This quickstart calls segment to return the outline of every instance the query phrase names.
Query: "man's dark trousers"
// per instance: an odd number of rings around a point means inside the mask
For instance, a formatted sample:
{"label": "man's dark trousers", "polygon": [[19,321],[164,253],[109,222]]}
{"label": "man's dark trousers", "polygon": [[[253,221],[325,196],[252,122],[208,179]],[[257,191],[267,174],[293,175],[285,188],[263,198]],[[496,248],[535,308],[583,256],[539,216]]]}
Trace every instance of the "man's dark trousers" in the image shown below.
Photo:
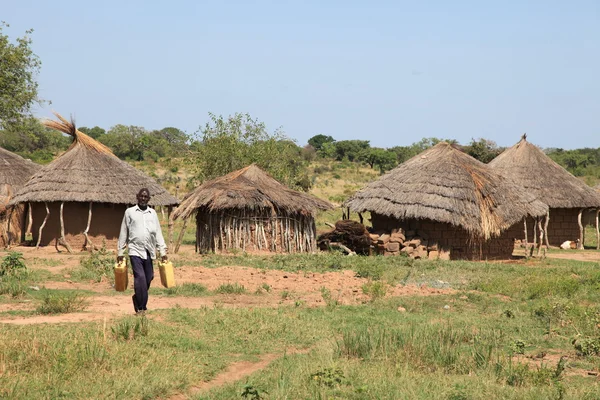
{"label": "man's dark trousers", "polygon": [[150,253],[146,250],[146,258],[145,260],[137,256],[130,256],[131,263],[134,277],[134,285],[135,297],[138,309],[141,311],[147,309],[148,296],[148,292],[151,282],[154,277],[153,265]]}

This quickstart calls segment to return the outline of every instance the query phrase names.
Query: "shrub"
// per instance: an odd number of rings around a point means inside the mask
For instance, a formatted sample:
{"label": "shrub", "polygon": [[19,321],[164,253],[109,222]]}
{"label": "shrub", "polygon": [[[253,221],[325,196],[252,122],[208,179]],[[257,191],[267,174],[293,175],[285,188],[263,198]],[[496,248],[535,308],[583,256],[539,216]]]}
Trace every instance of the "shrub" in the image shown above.
{"label": "shrub", "polygon": [[372,301],[385,297],[387,292],[388,288],[386,283],[381,281],[374,282],[370,282],[363,285],[362,288],[363,293],[369,296]]}
{"label": "shrub", "polygon": [[114,279],[113,267],[114,269],[115,258],[113,254],[108,252],[104,247],[100,250],[92,253],[88,256],[82,258],[80,262],[81,269],[73,271],[72,276],[75,278],[92,280],[99,282],[105,279],[112,283]]}
{"label": "shrub", "polygon": [[147,336],[149,331],[149,325],[147,317],[143,314],[142,316],[133,318],[129,317],[117,323],[115,326],[111,327],[111,330],[116,340],[128,341],[131,340],[136,339],[142,336]]}
{"label": "shrub", "polygon": [[16,252],[11,251],[5,256],[0,264],[0,276],[20,276],[27,273],[27,268],[24,262],[23,255],[22,253]]}
{"label": "shrub", "polygon": [[87,307],[87,303],[82,295],[76,293],[62,292],[55,292],[47,291],[44,295],[41,305],[37,307],[36,311],[41,314],[54,314],[75,312],[83,310]]}
{"label": "shrub", "polygon": [[246,288],[244,286],[237,283],[233,284],[229,283],[225,284],[222,284],[216,289],[216,293],[223,294],[242,294],[247,292]]}

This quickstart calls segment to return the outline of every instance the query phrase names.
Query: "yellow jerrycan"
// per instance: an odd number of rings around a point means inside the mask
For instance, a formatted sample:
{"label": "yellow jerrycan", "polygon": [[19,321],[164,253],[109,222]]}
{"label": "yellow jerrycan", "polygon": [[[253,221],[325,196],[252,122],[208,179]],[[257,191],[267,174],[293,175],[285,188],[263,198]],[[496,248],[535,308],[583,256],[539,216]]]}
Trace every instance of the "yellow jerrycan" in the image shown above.
{"label": "yellow jerrycan", "polygon": [[128,285],[128,272],[127,263],[124,258],[122,262],[115,263],[114,267],[115,289],[117,291],[122,292],[126,290]]}
{"label": "yellow jerrycan", "polygon": [[159,261],[159,267],[160,277],[162,285],[166,288],[171,288],[176,286],[175,282],[174,271],[173,265],[171,261],[162,262],[164,261]]}

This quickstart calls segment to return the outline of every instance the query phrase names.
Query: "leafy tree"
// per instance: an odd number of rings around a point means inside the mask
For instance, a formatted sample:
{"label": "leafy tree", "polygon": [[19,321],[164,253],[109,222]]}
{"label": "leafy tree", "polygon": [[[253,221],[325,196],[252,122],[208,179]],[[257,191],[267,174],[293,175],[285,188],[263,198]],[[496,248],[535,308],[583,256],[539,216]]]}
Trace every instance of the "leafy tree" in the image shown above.
{"label": "leafy tree", "polygon": [[30,115],[32,106],[42,102],[38,97],[38,84],[35,78],[41,67],[41,62],[31,49],[31,40],[30,36],[33,30],[27,30],[24,36],[16,39],[16,43],[11,42],[3,30],[8,24],[0,21],[0,128],[6,129],[13,125],[18,125],[22,123],[24,118]]}
{"label": "leafy tree", "polygon": [[173,127],[165,127],[165,128],[151,132],[151,135],[156,137],[159,142],[166,144],[166,148],[161,151],[170,156],[174,156],[181,155],[181,153],[186,151],[189,149],[189,145],[190,137],[183,131],[177,128]]}
{"label": "leafy tree", "polygon": [[496,157],[501,153],[503,149],[498,147],[496,143],[493,141],[482,138],[478,139],[479,140],[472,139],[468,146],[465,147],[466,152],[473,157],[484,163],[488,163]]}
{"label": "leafy tree", "polygon": [[324,135],[323,134],[319,134],[312,137],[308,140],[308,144],[310,145],[318,152],[322,149],[324,144],[327,143],[332,143],[336,141],[333,137]]}
{"label": "leafy tree", "polygon": [[57,131],[45,127],[35,118],[31,117],[27,117],[22,119],[19,124],[12,124],[6,129],[0,132],[0,146],[10,151],[17,153],[38,163],[48,163],[54,158],[56,154],[67,149],[72,142],[71,138]]}
{"label": "leafy tree", "polygon": [[370,148],[365,159],[371,168],[377,166],[382,174],[387,171],[392,169],[398,165],[396,153],[393,151],[381,148]]}
{"label": "leafy tree", "polygon": [[140,161],[144,160],[144,148],[147,143],[141,139],[148,133],[143,127],[133,126],[129,126],[118,124],[113,127],[104,135],[100,137],[100,141],[112,149],[115,155],[119,157],[119,158]]}
{"label": "leafy tree", "polygon": [[82,127],[76,128],[80,131],[97,140],[99,140],[102,136],[106,134],[106,132],[103,128],[96,126],[92,128]]}
{"label": "leafy tree", "polygon": [[346,140],[342,141],[338,141],[334,143],[335,147],[335,156],[338,161],[340,161],[346,158],[350,161],[358,160],[361,156],[365,154],[365,151],[369,149],[370,145],[368,140]]}
{"label": "leafy tree", "polygon": [[226,118],[209,113],[210,120],[201,130],[202,141],[191,146],[196,150],[192,158],[197,169],[196,178],[199,182],[217,177],[254,163],[269,172],[274,178],[291,187],[307,189],[309,185],[306,175],[306,163],[302,156],[301,149],[294,142],[289,140],[279,129],[272,133],[268,132],[264,123],[252,118],[249,114],[237,113]]}

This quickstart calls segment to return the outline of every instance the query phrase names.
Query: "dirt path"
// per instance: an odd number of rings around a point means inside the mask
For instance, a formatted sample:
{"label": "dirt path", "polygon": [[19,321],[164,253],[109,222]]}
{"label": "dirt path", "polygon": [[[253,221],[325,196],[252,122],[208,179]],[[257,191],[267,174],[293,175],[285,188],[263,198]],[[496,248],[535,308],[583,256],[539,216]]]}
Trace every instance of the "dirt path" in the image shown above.
{"label": "dirt path", "polygon": [[[273,362],[284,356],[283,354],[263,354],[258,362],[241,361],[230,364],[227,368],[213,379],[188,388],[187,394],[181,393],[169,397],[169,400],[184,400],[201,392],[207,391],[213,388],[223,386],[240,380],[268,367]],[[302,350],[289,350],[285,351],[287,355],[298,354],[306,354],[310,349]]]}
{"label": "dirt path", "polygon": [[[205,296],[193,297],[159,295],[151,292],[148,307],[151,311],[179,307],[192,309],[217,305],[227,307],[275,307],[283,305],[299,305],[311,307],[325,306],[329,300],[344,305],[360,304],[370,301],[369,296],[363,293],[363,286],[370,281],[355,276],[355,272],[348,270],[322,273],[302,272],[286,272],[279,270],[269,270],[240,266],[228,266],[213,268],[185,265],[185,257],[176,262],[175,277],[178,285],[193,284],[200,284],[213,291],[225,284],[235,284],[243,286],[246,290],[246,295],[209,294]],[[116,293],[109,282],[73,282],[65,269],[78,267],[81,258],[85,253],[70,254],[57,252],[52,248],[40,248],[18,247],[17,251],[22,252],[27,263],[33,269],[49,270],[67,280],[38,282],[39,287],[63,290],[67,289],[91,292],[86,298],[87,306],[84,312],[50,316],[39,315],[29,316],[17,315],[0,317],[0,323],[15,324],[27,324],[81,322],[115,318],[133,313],[131,302],[132,288],[123,293]],[[424,286],[406,285],[397,285],[388,288],[387,296],[424,296],[453,293],[453,289],[437,289]],[[34,311],[39,301],[25,300],[20,302],[12,301],[0,304],[0,312],[15,311],[19,312]],[[157,272],[152,288],[161,288]],[[134,282],[131,275],[130,283]]]}

